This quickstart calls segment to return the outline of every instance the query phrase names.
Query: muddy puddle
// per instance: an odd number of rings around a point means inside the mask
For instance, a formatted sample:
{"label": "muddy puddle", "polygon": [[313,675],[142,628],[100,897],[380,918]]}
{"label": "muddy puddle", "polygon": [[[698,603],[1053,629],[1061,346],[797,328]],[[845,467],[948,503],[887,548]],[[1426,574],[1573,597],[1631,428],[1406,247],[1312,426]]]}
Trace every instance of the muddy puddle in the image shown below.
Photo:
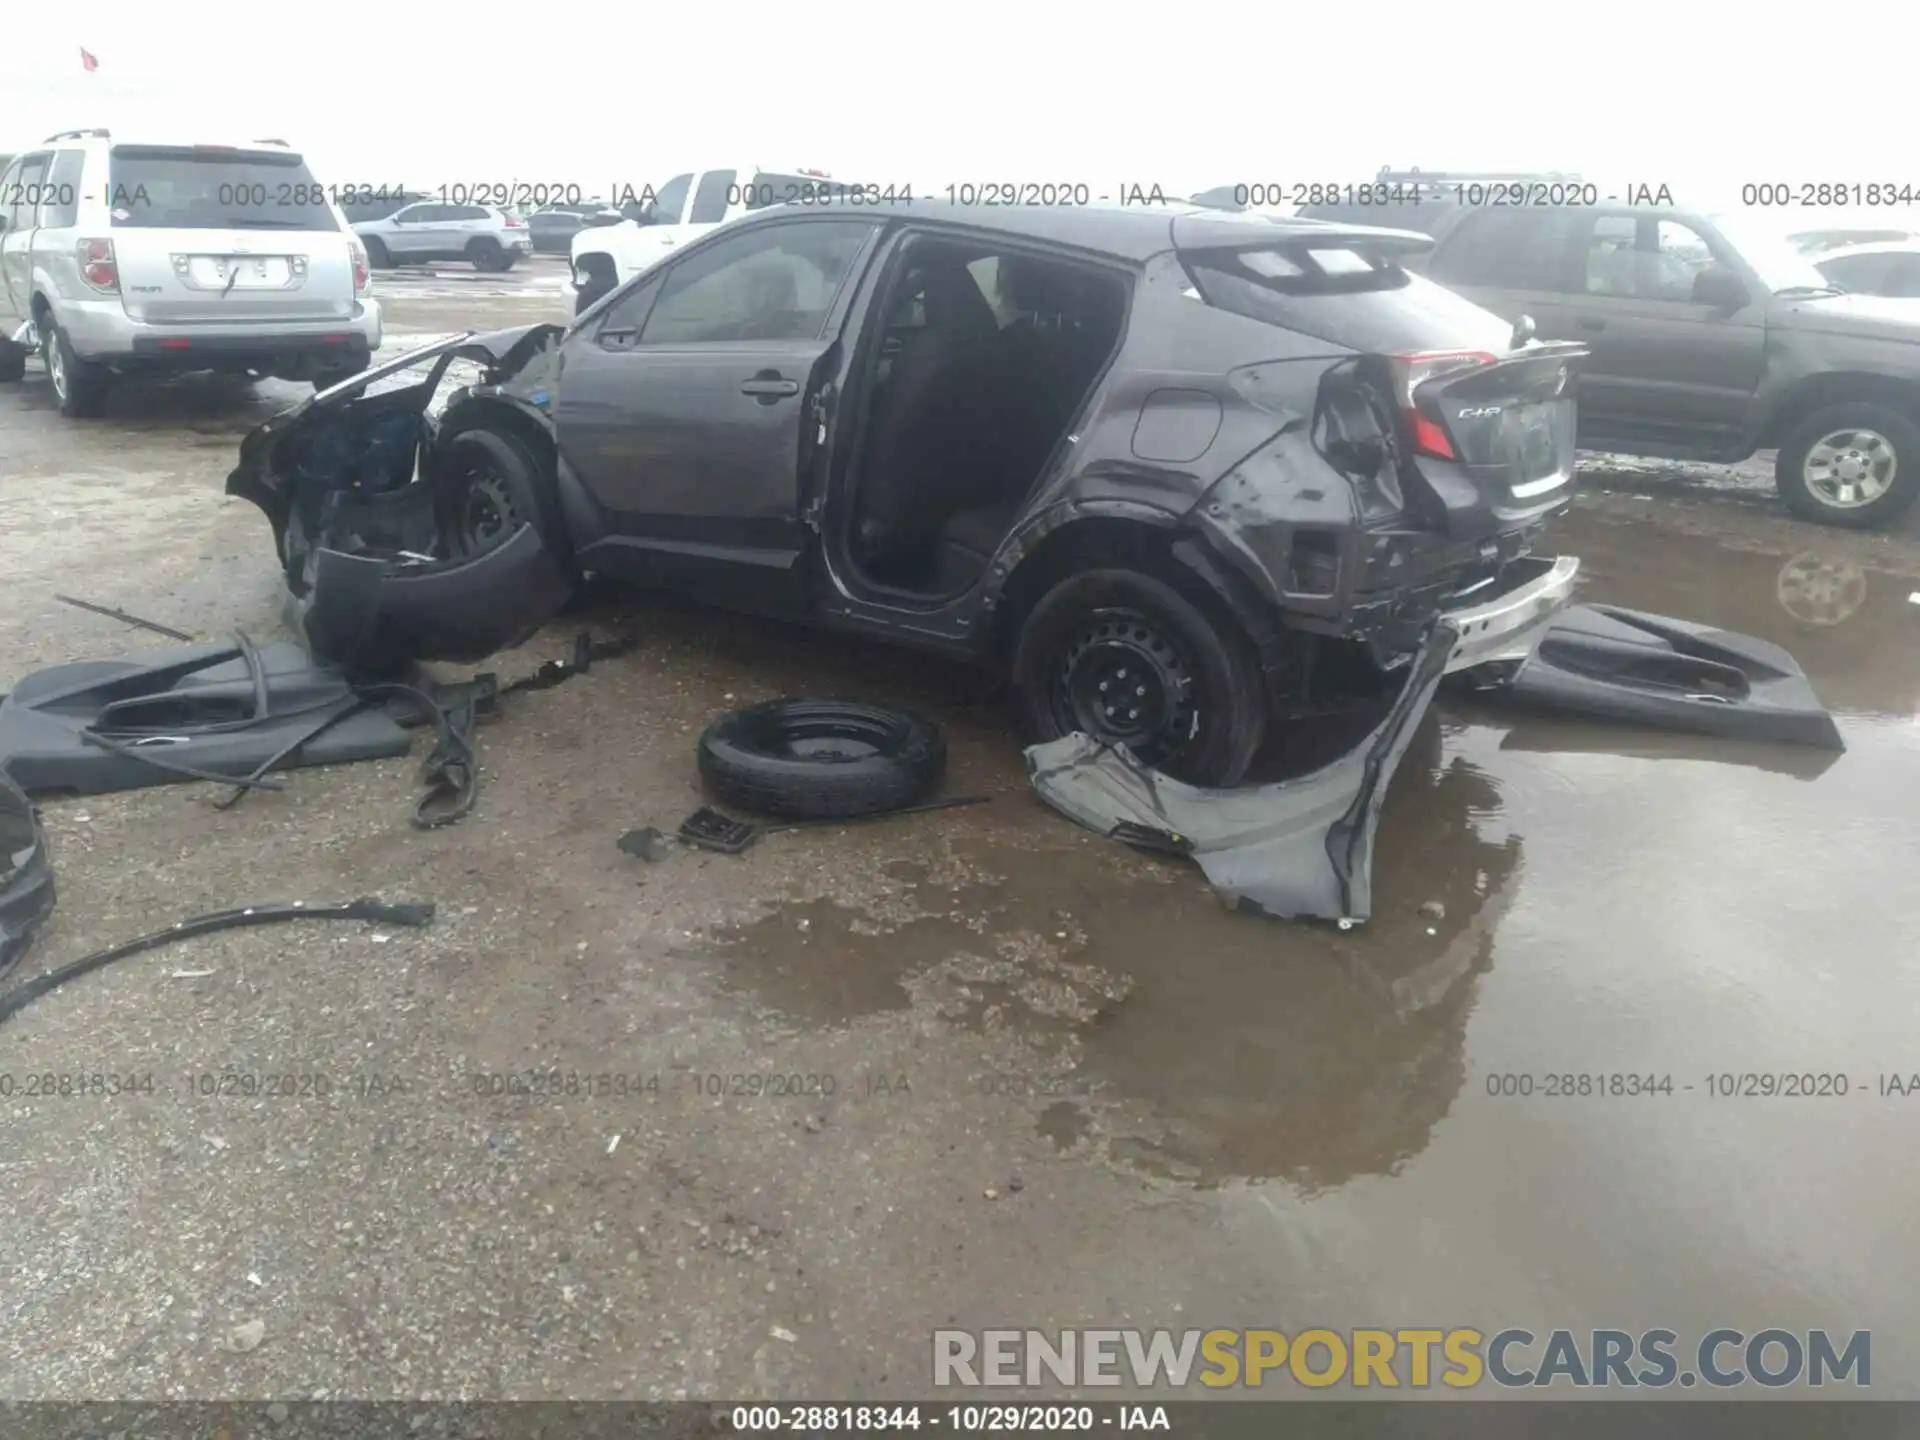
{"label": "muddy puddle", "polygon": [[[849,1026],[886,1011],[916,1009],[953,1027],[1011,1030],[1030,1041],[1034,1072],[1006,1084],[1009,1123],[1035,1125],[1058,1145],[1199,1184],[1280,1178],[1305,1195],[1404,1170],[1462,1110],[1466,1127],[1553,1115],[1489,1097],[1508,1073],[1670,1076],[1658,1102],[1693,1146],[1713,1072],[1803,1068],[1850,1073],[1854,1099],[1824,1118],[1841,1131],[1888,1121],[1869,1077],[1920,1060],[1899,1017],[1920,1001],[1920,913],[1896,904],[1920,855],[1920,616],[1909,582],[1820,560],[1732,552],[1652,527],[1581,518],[1566,523],[1567,546],[1586,558],[1586,598],[1690,618],[1774,640],[1795,654],[1842,723],[1846,755],[1523,714],[1458,695],[1443,698],[1420,732],[1389,793],[1376,856],[1376,918],[1352,933],[1230,914],[1191,868],[1061,833],[1036,848],[1033,829],[955,855],[971,882],[955,887],[908,859],[893,864],[886,889],[852,905],[817,899],[789,905],[702,942],[720,983],[806,1028]],[[1581,1115],[1631,1170],[1673,1159],[1666,1142],[1647,1145],[1644,1103]],[[1708,1128],[1716,1144],[1756,1162],[1798,1118],[1736,1105]]]}

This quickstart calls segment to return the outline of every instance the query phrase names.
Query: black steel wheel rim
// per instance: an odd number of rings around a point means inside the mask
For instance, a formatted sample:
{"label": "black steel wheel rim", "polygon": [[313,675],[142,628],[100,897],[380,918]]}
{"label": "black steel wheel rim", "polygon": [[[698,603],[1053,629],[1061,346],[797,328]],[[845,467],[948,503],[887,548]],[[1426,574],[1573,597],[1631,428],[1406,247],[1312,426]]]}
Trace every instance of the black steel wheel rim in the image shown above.
{"label": "black steel wheel rim", "polygon": [[1127,747],[1146,765],[1160,765],[1175,755],[1191,740],[1199,720],[1194,669],[1190,656],[1162,624],[1132,609],[1104,609],[1093,613],[1075,630],[1061,650],[1050,676],[1050,696],[1055,720],[1062,732],[1079,730],[1102,742]]}
{"label": "black steel wheel rim", "polygon": [[464,554],[480,554],[502,543],[516,531],[522,522],[515,507],[511,488],[504,477],[488,462],[477,460],[467,466],[460,482],[460,538]]}
{"label": "black steel wheel rim", "polygon": [[741,737],[744,748],[766,756],[829,764],[858,761],[885,755],[895,749],[893,727],[882,722],[849,715],[809,717],[789,713],[746,726]]}

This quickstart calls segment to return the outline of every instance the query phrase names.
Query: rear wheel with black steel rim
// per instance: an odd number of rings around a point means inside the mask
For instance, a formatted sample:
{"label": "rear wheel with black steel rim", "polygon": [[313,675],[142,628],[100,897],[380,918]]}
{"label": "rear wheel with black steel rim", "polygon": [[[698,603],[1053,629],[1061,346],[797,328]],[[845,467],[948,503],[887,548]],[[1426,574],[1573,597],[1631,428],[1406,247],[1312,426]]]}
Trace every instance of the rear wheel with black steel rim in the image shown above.
{"label": "rear wheel with black steel rim", "polygon": [[1252,644],[1222,607],[1156,576],[1129,570],[1096,570],[1068,577],[1049,591],[1031,611],[1020,632],[1013,663],[1013,678],[1024,728],[1034,741],[1047,741],[1075,731],[1132,752],[1142,763],[1198,785],[1231,786],[1242,780],[1264,737],[1267,711],[1261,668]]}

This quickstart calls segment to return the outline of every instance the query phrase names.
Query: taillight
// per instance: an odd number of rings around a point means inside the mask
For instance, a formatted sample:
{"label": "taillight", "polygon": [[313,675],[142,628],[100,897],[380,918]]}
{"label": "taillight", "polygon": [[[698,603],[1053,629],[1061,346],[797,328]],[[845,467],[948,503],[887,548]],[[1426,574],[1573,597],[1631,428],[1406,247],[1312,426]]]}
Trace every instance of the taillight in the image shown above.
{"label": "taillight", "polygon": [[524,228],[524,223],[518,216],[508,213],[505,217],[505,224],[507,228]]}
{"label": "taillight", "polygon": [[1441,375],[1495,363],[1499,357],[1485,351],[1437,351],[1389,357],[1398,385],[1397,402],[1409,426],[1413,446],[1418,453],[1445,460],[1457,460],[1458,456],[1448,436],[1439,422],[1418,408],[1414,396],[1420,386]]}
{"label": "taillight", "polygon": [[77,261],[82,275],[88,285],[101,291],[118,291],[119,281],[113,243],[110,239],[81,239],[76,244]]}
{"label": "taillight", "polygon": [[366,291],[369,285],[370,277],[366,252],[358,241],[350,242],[350,250],[354,280],[354,287],[356,294]]}

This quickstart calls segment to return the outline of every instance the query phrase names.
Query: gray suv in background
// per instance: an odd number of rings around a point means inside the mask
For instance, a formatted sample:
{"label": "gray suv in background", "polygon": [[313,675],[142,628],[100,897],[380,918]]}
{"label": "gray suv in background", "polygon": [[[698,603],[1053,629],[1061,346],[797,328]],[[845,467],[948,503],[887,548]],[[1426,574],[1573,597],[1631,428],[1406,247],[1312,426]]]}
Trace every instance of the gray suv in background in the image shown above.
{"label": "gray suv in background", "polygon": [[1581,207],[1506,205],[1474,208],[1449,218],[1431,255],[1411,261],[1431,278],[1505,317],[1532,316],[1540,339],[1576,341],[1589,349],[1579,395],[1579,444],[1589,449],[1726,463],[1777,447],[1776,485],[1783,502],[1810,521],[1855,528],[1882,526],[1903,513],[1920,493],[1920,330],[1910,302],[1847,293],[1786,242],[1737,217],[1716,217],[1673,206],[1601,204]]}
{"label": "gray suv in background", "polygon": [[0,176],[0,337],[22,336],[24,344],[0,344],[0,379],[21,379],[26,345],[39,348],[62,414],[74,417],[98,414],[115,377],[154,371],[222,370],[331,384],[363,369],[381,340],[380,305],[371,297],[365,254],[301,155],[275,140],[232,145],[142,143],[95,129],[63,132],[13,159]]}

